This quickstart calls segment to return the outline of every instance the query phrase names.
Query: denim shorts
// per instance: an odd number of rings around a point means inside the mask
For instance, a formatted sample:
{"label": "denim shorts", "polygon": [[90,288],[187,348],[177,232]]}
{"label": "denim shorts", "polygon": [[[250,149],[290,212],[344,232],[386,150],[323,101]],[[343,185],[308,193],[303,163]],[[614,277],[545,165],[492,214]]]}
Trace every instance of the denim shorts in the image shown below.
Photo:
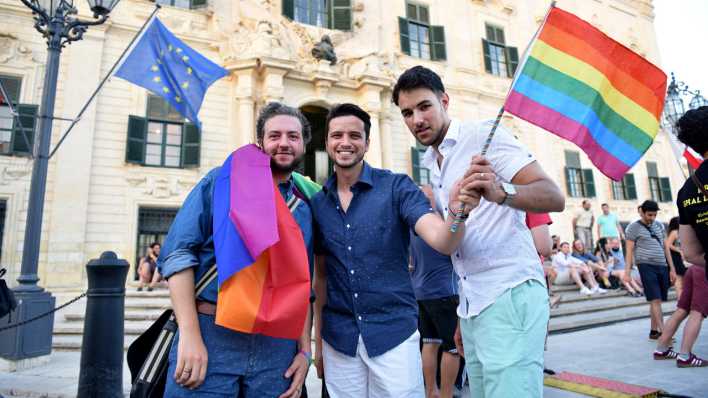
{"label": "denim shorts", "polygon": [[669,267],[664,265],[645,264],[643,263],[638,265],[640,276],[644,290],[646,301],[658,300],[667,301],[668,291],[670,284]]}
{"label": "denim shorts", "polygon": [[194,390],[182,387],[175,382],[174,375],[176,368],[177,350],[179,338],[179,331],[176,336],[170,351],[166,387],[164,397],[219,397],[262,398],[277,397],[289,388],[292,379],[283,377],[297,353],[297,345],[296,340],[274,338],[256,334],[241,333],[216,325],[214,316],[198,314],[201,332],[208,354],[207,372],[204,383],[198,388]]}

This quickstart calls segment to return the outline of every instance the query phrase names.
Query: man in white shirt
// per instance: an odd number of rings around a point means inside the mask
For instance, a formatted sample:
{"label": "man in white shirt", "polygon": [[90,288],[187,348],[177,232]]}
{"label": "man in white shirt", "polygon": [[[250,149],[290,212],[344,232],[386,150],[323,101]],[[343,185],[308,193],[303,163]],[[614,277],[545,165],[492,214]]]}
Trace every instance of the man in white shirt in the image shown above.
{"label": "man in white shirt", "polygon": [[575,213],[572,223],[575,239],[579,239],[584,243],[585,247],[590,248],[594,247],[592,228],[595,220],[591,208],[591,203],[588,199],[582,201],[582,208]]}
{"label": "man in white shirt", "polygon": [[[562,242],[560,248],[560,252],[552,257],[552,263],[556,270],[557,274],[554,284],[561,285],[567,285],[575,283],[579,288],[581,294],[589,295],[600,291],[599,287],[589,266],[579,259],[571,255],[570,250],[570,246],[568,242]],[[590,287],[590,289],[582,283],[581,274]]]}
{"label": "man in white shirt", "polygon": [[463,176],[473,176],[474,180],[462,194],[475,195],[480,199],[468,217],[463,240],[458,249],[451,257],[460,281],[458,314],[461,318],[456,337],[460,352],[465,355],[472,397],[541,397],[543,393],[543,349],[549,312],[548,299],[543,272],[529,231],[525,224],[525,212],[558,212],[564,210],[564,198],[557,186],[544,172],[531,154],[503,128],[498,128],[486,156],[480,154],[491,127],[489,122],[462,122],[450,118],[447,112],[449,99],[439,76],[427,68],[416,66],[400,75],[393,92],[393,101],[400,109],[405,123],[417,140],[428,147],[422,164],[429,169],[437,206],[445,213],[458,210],[445,208],[450,187]]}

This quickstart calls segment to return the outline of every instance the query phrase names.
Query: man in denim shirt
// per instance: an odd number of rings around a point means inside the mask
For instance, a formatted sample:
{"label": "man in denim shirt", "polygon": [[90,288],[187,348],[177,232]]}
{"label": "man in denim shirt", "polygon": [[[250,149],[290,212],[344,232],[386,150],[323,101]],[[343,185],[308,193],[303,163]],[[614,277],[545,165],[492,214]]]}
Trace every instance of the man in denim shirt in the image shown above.
{"label": "man in denim shirt", "polygon": [[[318,255],[315,280],[316,302],[315,308],[318,374],[324,373],[329,394],[332,398],[353,397],[423,397],[424,393],[417,323],[417,305],[408,273],[409,228],[413,228],[428,244],[440,252],[449,254],[459,244],[461,233],[451,234],[453,212],[445,221],[433,211],[428,200],[408,176],[370,167],[363,159],[369,144],[370,119],[368,114],[355,104],[341,104],[331,109],[326,120],[326,149],[335,166],[335,173],[312,200],[313,217],[316,223],[316,251]],[[459,208],[458,198],[473,206],[474,198],[459,195],[461,183],[452,188],[450,207]]]}
{"label": "man in denim shirt", "polygon": [[[231,397],[299,397],[310,360],[310,325],[309,316],[299,341],[238,332],[214,324],[218,291],[217,278],[213,280],[199,296],[195,297],[195,282],[216,263],[212,224],[212,206],[215,181],[220,178],[221,168],[216,168],[207,174],[189,194],[171,227],[158,262],[160,273],[168,279],[171,299],[180,330],[170,351],[168,376],[165,397],[200,397],[205,395]],[[278,103],[270,103],[262,110],[257,121],[257,140],[259,145],[271,158],[271,171],[280,193],[286,201],[294,195],[300,195],[294,185],[291,174],[303,157],[305,146],[311,136],[309,123],[298,110]],[[300,228],[311,261],[312,255],[312,217],[309,204],[302,203],[293,210],[293,216]]]}

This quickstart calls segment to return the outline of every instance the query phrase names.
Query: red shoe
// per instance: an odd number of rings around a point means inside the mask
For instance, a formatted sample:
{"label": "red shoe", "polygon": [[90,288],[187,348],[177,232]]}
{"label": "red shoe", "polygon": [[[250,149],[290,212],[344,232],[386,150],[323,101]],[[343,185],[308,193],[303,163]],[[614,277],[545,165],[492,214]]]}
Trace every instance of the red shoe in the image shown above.
{"label": "red shoe", "polygon": [[678,353],[673,350],[671,346],[667,350],[663,351],[655,350],[653,354],[654,360],[660,360],[675,359],[678,357]]}
{"label": "red shoe", "polygon": [[708,367],[708,361],[702,359],[691,353],[687,360],[683,360],[677,357],[676,363],[677,367],[681,368],[698,367]]}

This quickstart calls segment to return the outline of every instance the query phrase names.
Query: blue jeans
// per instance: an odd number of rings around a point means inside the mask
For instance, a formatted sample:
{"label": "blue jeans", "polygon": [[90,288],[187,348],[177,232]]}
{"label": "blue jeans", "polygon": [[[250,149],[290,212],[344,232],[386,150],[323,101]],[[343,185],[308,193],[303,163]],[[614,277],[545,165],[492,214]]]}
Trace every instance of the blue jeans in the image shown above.
{"label": "blue jeans", "polygon": [[198,388],[194,390],[182,387],[175,382],[174,377],[176,366],[179,331],[176,336],[170,351],[166,386],[164,398],[180,397],[224,397],[257,398],[277,397],[289,388],[292,379],[283,377],[297,353],[297,342],[293,340],[274,338],[256,334],[247,334],[238,332],[216,325],[214,316],[198,314],[201,332],[208,354],[207,372],[204,383]]}

